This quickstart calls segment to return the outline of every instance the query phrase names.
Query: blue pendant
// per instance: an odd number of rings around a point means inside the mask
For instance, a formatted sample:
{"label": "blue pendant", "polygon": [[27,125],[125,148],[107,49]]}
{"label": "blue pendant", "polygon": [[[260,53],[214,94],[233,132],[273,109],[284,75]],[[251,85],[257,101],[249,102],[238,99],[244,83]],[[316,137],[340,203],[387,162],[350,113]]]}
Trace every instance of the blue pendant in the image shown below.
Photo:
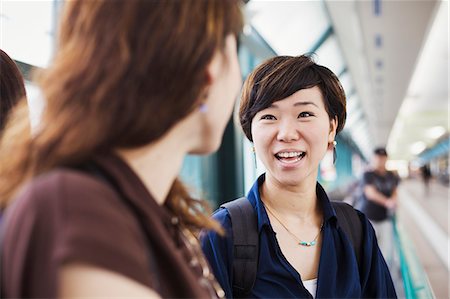
{"label": "blue pendant", "polygon": [[300,240],[299,245],[304,246],[310,247],[315,245],[316,243],[316,241],[307,242],[305,241],[301,241]]}

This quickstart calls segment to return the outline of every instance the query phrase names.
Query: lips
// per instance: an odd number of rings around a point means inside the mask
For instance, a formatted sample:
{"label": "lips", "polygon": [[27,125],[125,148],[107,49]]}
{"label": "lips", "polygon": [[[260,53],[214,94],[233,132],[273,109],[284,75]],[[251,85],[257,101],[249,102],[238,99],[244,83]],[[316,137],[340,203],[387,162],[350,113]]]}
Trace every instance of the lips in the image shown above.
{"label": "lips", "polygon": [[280,161],[290,163],[294,163],[301,160],[301,159],[305,157],[306,153],[307,152],[301,151],[281,151],[273,155]]}

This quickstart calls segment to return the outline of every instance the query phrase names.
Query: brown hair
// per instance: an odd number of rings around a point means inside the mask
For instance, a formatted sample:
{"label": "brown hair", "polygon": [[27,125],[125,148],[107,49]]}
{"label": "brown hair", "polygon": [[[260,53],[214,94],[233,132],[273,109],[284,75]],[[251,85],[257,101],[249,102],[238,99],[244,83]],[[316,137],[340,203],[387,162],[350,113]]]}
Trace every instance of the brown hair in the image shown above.
{"label": "brown hair", "polygon": [[346,117],[346,99],[344,91],[336,75],[326,67],[318,65],[308,56],[303,55],[294,57],[290,56],[280,56],[269,59],[257,67],[247,78],[244,84],[239,113],[240,122],[244,132],[248,139],[252,142],[251,127],[252,119],[258,112],[269,107],[273,103],[290,96],[300,90],[318,86],[323,94],[325,108],[331,120],[336,118],[338,122],[337,133],[343,129]]}
{"label": "brown hair", "polygon": [[0,132],[1,132],[6,123],[9,113],[12,109],[19,101],[22,98],[26,95],[24,80],[21,73],[19,69],[15,63],[4,51],[0,49]]}
{"label": "brown hair", "polygon": [[[243,26],[239,0],[210,0],[156,1],[136,0],[120,1],[99,0],[95,1],[67,1],[62,21],[57,55],[51,68],[41,76],[40,83],[47,105],[37,132],[32,138],[23,138],[13,144],[3,139],[0,154],[1,175],[0,180],[0,199],[4,201],[9,199],[25,179],[56,167],[81,163],[100,152],[117,148],[132,148],[148,144],[164,135],[171,127],[190,113],[197,105],[196,101],[207,83],[206,69],[216,51],[224,49],[226,35],[233,34],[237,37]],[[168,204],[181,219],[194,226],[218,227],[202,213],[197,201],[190,197],[182,184],[176,180],[167,200]]]}

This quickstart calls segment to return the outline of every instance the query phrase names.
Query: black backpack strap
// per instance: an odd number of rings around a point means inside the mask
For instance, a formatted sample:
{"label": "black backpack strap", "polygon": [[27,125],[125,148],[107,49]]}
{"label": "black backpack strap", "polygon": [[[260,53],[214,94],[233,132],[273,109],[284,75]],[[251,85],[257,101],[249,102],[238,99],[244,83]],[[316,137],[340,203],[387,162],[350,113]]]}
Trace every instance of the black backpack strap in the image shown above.
{"label": "black backpack strap", "polygon": [[233,240],[233,297],[244,297],[250,293],[256,279],[259,249],[259,238],[257,226],[257,218],[253,207],[247,197],[243,197],[221,205],[221,208],[226,208],[230,215],[232,224]]}
{"label": "black backpack strap", "polygon": [[358,264],[358,266],[361,265],[362,239],[362,226],[361,221],[357,213],[352,206],[346,203],[333,201],[332,205],[336,212],[337,220],[338,224],[350,239],[352,243],[354,249]]}

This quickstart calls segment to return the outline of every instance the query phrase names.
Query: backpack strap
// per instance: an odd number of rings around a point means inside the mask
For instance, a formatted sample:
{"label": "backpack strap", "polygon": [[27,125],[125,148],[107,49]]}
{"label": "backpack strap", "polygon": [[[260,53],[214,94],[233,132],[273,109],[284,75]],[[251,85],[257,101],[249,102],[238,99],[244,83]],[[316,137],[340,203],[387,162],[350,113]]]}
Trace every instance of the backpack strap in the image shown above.
{"label": "backpack strap", "polygon": [[[239,298],[249,294],[255,282],[256,278],[258,264],[259,244],[259,239],[256,214],[253,207],[250,202],[246,197],[242,197],[233,201],[221,205],[220,208],[226,208],[230,215],[232,224],[233,242],[233,297]],[[349,205],[343,202],[332,201],[331,203],[336,212],[337,220],[338,224],[350,239],[352,243],[358,264],[361,265],[362,239],[362,228],[361,221],[356,211]]]}
{"label": "backpack strap", "polygon": [[336,212],[337,220],[338,224],[350,239],[352,243],[357,260],[358,266],[361,264],[362,238],[362,228],[361,221],[357,213],[353,207],[346,203],[342,202],[332,201],[332,205]]}
{"label": "backpack strap", "polygon": [[255,282],[258,264],[259,244],[259,239],[256,214],[253,207],[250,202],[245,196],[222,205],[221,208],[226,208],[230,215],[232,223],[233,241],[233,297],[244,297],[249,294]]}

